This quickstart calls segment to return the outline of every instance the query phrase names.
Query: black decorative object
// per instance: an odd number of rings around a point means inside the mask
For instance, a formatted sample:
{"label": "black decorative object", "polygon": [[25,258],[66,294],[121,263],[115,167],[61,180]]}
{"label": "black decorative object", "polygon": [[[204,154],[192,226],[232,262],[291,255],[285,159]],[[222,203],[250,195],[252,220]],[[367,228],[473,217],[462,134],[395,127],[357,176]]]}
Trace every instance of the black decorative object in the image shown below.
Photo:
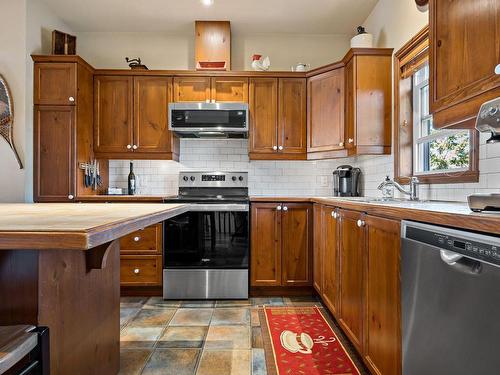
{"label": "black decorative object", "polygon": [[358,26],[357,29],[358,36],[360,34],[366,34],[366,32],[365,27],[361,26]]}
{"label": "black decorative object", "polygon": [[141,64],[141,59],[139,58],[135,58],[131,59],[127,57],[125,59],[131,69],[137,69],[148,70],[147,66]]}

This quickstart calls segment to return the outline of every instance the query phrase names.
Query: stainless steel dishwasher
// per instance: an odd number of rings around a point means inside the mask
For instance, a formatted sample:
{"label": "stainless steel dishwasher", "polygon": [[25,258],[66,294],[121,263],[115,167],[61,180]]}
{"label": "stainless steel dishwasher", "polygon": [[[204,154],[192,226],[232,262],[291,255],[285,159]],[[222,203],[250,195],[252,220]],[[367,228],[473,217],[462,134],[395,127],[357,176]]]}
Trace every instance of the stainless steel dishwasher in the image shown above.
{"label": "stainless steel dishwasher", "polygon": [[500,308],[500,237],[490,236],[462,230],[456,230],[432,225],[403,221],[402,226],[402,253],[401,257],[402,297],[403,375],[449,375],[500,374],[500,358],[498,341],[500,337],[500,319],[498,315]]}

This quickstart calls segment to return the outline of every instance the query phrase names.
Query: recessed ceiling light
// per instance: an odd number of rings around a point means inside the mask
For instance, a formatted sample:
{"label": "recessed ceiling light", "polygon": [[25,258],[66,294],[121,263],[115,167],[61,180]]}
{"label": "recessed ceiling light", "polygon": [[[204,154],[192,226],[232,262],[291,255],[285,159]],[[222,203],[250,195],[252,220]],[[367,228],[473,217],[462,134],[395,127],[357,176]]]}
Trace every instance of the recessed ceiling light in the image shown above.
{"label": "recessed ceiling light", "polygon": [[203,5],[208,7],[209,6],[213,5],[214,4],[214,0],[200,0]]}

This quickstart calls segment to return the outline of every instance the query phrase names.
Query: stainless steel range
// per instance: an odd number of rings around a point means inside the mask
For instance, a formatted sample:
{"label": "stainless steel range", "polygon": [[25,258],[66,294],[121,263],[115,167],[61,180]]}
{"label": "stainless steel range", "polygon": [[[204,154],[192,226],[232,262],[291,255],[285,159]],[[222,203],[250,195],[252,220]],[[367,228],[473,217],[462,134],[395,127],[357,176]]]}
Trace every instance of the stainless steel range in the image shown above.
{"label": "stainless steel range", "polygon": [[166,203],[181,202],[190,204],[190,211],[164,222],[164,234],[163,298],[168,299],[201,299],[248,298],[249,230],[249,214],[248,177],[246,172],[181,172],[179,178],[179,195],[175,198],[165,200]]}

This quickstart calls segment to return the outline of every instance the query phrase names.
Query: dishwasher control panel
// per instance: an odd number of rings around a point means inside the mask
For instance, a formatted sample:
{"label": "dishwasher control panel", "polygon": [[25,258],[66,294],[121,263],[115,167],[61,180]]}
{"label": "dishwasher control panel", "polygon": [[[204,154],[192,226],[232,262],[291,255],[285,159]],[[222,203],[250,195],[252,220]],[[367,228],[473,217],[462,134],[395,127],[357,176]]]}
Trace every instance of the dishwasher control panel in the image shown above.
{"label": "dishwasher control panel", "polygon": [[500,238],[497,239],[498,245],[466,238],[445,233],[430,232],[427,230],[412,226],[408,226],[406,229],[406,238],[411,239],[441,248],[441,249],[451,251],[462,254],[468,257],[500,266]]}

